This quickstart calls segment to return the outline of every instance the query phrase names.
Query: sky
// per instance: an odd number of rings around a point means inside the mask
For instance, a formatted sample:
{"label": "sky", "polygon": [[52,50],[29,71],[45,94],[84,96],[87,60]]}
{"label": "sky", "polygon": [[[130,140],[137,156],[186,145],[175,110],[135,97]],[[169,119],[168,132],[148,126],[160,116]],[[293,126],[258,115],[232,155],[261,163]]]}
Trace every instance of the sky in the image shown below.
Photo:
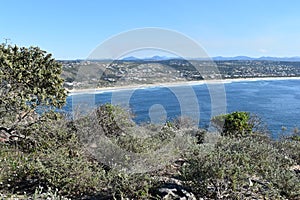
{"label": "sky", "polygon": [[168,0],[128,0],[124,1],[110,0],[25,0],[0,0],[1,9],[0,16],[0,42],[6,42],[5,38],[9,38],[8,43],[20,46],[38,46],[52,54],[55,59],[85,59],[100,44],[109,38],[120,33],[134,29],[148,27],[157,27],[177,31],[193,39],[203,47],[209,56],[237,56],[241,55],[254,57],[269,56],[285,57],[300,56],[300,1],[296,0]]}

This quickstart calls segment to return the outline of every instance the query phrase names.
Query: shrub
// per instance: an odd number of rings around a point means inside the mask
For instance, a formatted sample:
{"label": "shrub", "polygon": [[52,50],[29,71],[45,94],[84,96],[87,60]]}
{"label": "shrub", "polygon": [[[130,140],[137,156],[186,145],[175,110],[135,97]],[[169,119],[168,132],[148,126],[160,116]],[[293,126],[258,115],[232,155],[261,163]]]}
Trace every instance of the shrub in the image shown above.
{"label": "shrub", "polygon": [[111,181],[108,186],[110,189],[110,191],[112,198],[117,199],[154,199],[151,193],[152,188],[158,185],[158,181],[152,177],[146,174],[129,174],[121,173],[117,171],[113,171],[115,172],[111,172],[113,176],[113,177]]}
{"label": "shrub", "polygon": [[282,139],[274,142],[274,146],[284,155],[294,160],[299,166],[300,164],[300,143],[299,141],[295,141],[287,139]]}
{"label": "shrub", "polygon": [[37,187],[42,186],[46,189],[49,187],[54,188],[59,188],[60,194],[68,196],[77,196],[90,195],[99,192],[104,188],[108,181],[105,176],[105,171],[99,164],[93,160],[89,159],[88,155],[79,142],[75,133],[69,130],[64,119],[56,120],[54,126],[54,121],[48,120],[35,125],[36,129],[32,129],[31,135],[35,140],[37,144],[33,150],[28,152],[23,152],[12,146],[2,146],[1,150],[1,164],[0,179],[3,184],[0,190],[4,190],[15,193],[21,193],[25,191],[28,193],[33,193]]}
{"label": "shrub", "polygon": [[250,118],[250,114],[247,112],[233,112],[233,113],[221,115],[213,117],[211,121],[212,121],[213,125],[220,131],[222,136],[227,136],[240,137],[248,135],[252,133],[253,124],[249,123]]}
{"label": "shrub", "polygon": [[95,111],[95,117],[105,134],[107,136],[112,137],[114,137],[126,134],[126,129],[133,126],[135,125],[131,119],[131,115],[129,111],[125,111],[122,107],[112,105],[107,103],[108,104],[100,105]]}
{"label": "shrub", "polygon": [[251,137],[247,137],[242,139],[234,138],[223,138],[217,143],[212,151],[204,151],[200,148],[201,152],[192,154],[188,161],[188,165],[182,169],[183,177],[186,182],[186,186],[191,188],[200,198],[206,197],[216,199],[243,199],[247,198],[251,199],[256,198],[260,199],[266,197],[274,199],[282,198],[299,199],[300,183],[299,178],[295,172],[289,169],[295,162],[295,161],[281,154],[271,143],[262,142]]}
{"label": "shrub", "polygon": [[298,128],[295,128],[292,135],[289,137],[287,138],[293,141],[297,141],[300,142],[300,132]]}

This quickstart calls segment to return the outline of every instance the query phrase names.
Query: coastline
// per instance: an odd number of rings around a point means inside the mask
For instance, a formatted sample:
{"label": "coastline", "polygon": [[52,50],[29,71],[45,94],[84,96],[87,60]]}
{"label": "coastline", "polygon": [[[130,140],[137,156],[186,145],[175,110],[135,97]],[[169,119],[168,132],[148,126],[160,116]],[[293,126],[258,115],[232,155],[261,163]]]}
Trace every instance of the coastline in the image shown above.
{"label": "coastline", "polygon": [[219,79],[203,80],[195,81],[186,81],[172,82],[158,83],[148,84],[132,85],[124,86],[102,87],[96,88],[78,89],[74,89],[70,90],[66,89],[68,91],[68,95],[87,94],[95,93],[108,92],[118,91],[125,90],[129,90],[142,89],[156,87],[173,87],[187,85],[191,86],[195,85],[208,84],[223,84],[235,82],[259,81],[264,81],[289,80],[300,80],[300,77],[256,77],[254,78],[241,78]]}

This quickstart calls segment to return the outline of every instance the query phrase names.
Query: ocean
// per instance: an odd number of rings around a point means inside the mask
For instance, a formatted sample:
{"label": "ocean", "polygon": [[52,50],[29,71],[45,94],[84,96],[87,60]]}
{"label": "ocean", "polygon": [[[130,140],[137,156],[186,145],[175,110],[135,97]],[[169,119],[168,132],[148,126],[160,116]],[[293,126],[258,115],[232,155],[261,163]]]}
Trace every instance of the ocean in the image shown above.
{"label": "ocean", "polygon": [[133,114],[133,119],[137,124],[148,123],[163,123],[170,121],[182,115],[194,118],[201,128],[210,128],[210,120],[215,114],[228,113],[235,111],[246,111],[259,116],[266,125],[273,137],[276,138],[282,134],[291,134],[295,128],[300,127],[300,123],[299,119],[300,113],[300,80],[296,79],[268,80],[259,80],[228,81],[223,84],[213,88],[208,84],[196,84],[169,86],[155,86],[124,90],[104,91],[98,91],[87,93],[80,93],[68,96],[67,100],[67,104],[63,109],[69,112],[75,110],[79,107],[83,108],[87,105],[92,106],[98,106],[105,103],[111,103],[120,105],[130,110]]}

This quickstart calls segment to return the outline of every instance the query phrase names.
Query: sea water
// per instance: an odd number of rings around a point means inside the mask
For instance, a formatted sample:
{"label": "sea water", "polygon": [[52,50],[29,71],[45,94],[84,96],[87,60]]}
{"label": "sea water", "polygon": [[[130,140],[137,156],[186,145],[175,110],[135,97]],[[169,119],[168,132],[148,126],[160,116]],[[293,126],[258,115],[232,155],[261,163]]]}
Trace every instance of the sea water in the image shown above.
{"label": "sea water", "polygon": [[[212,106],[212,99],[211,92],[207,84],[194,84],[187,86],[191,88],[186,92],[187,85],[177,86],[156,86],[133,89],[108,91],[98,91],[90,93],[84,93],[68,96],[67,101],[67,105],[63,108],[70,112],[74,111],[77,106],[83,102],[96,106],[106,103],[118,104],[118,102],[122,102],[126,108],[131,110],[134,115],[133,120],[137,123],[161,123],[166,121],[170,121],[184,114],[183,112],[193,115],[199,120],[199,126],[203,128],[208,128],[210,124],[210,120],[214,112],[212,107],[216,108],[216,106]],[[285,80],[260,80],[252,81],[248,80],[232,82],[228,81],[223,84],[224,88],[225,99],[223,111],[227,113],[235,111],[246,111],[259,116],[266,125],[268,129],[275,138],[285,130],[284,134],[291,133],[296,127],[300,127],[299,114],[300,116],[300,80],[287,79]],[[184,92],[184,99],[181,94],[181,91]]]}

